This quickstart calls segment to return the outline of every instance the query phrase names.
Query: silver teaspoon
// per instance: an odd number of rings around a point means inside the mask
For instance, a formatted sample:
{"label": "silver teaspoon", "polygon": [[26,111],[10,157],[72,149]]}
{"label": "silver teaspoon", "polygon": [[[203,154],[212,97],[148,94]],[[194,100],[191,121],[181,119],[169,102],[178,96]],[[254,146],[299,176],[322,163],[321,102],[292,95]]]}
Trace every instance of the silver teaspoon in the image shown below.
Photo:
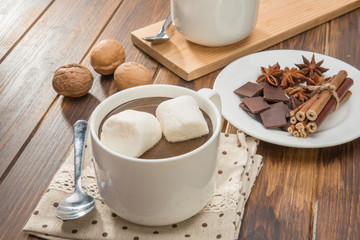
{"label": "silver teaspoon", "polygon": [[169,37],[166,33],[166,30],[168,26],[171,22],[171,12],[166,19],[165,22],[162,27],[160,31],[156,36],[149,37],[145,37],[142,39],[151,42],[153,44],[158,44],[163,43],[170,39],[170,35]]}
{"label": "silver teaspoon", "polygon": [[86,134],[88,125],[87,121],[82,120],[78,120],[74,125],[74,145],[75,179],[75,190],[73,194],[69,197],[62,201],[56,210],[56,216],[61,219],[64,220],[76,219],[88,213],[93,209],[95,205],[95,201],[93,197],[84,193],[81,188],[81,176],[82,162],[84,150]]}

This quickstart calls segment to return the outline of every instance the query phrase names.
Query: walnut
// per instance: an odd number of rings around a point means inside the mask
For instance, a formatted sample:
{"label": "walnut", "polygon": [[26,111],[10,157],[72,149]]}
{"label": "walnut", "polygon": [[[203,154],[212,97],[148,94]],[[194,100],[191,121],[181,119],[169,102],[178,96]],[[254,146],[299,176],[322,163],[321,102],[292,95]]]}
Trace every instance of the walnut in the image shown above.
{"label": "walnut", "polygon": [[62,95],[69,97],[79,97],[83,96],[88,93],[92,86],[93,82],[93,76],[89,69],[80,64],[74,63],[73,64],[69,64],[59,67],[55,72],[52,81],[52,85],[56,92]]}
{"label": "walnut", "polygon": [[116,70],[114,74],[114,80],[117,87],[120,90],[126,89],[132,87],[141,85],[150,84],[152,83],[152,75],[150,71],[145,67],[142,65],[135,62],[127,62],[122,64],[121,64]]}
{"label": "walnut", "polygon": [[122,45],[117,41],[113,39],[106,39],[99,42],[94,48],[91,53],[90,63],[96,72],[102,75],[109,75],[113,74],[116,68],[125,61],[125,54]]}

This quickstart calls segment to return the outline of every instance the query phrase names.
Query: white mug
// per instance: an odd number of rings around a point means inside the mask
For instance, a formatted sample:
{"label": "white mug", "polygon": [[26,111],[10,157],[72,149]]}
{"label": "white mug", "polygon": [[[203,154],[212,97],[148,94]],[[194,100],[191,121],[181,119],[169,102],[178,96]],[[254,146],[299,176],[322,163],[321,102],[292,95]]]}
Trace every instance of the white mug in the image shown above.
{"label": "white mug", "polygon": [[259,0],[171,0],[171,7],[172,21],[177,31],[183,35],[188,40],[201,45],[215,47],[227,45],[238,42],[248,36],[255,26],[257,20]]}
{"label": "white mug", "polygon": [[[200,212],[210,199],[215,189],[216,179],[217,154],[221,125],[220,100],[219,95],[210,89],[202,89],[197,92],[183,87],[168,85],[146,85],[121,91],[109,97],[99,104],[90,117],[89,124],[97,183],[101,197],[114,213],[126,220],[139,224],[153,226],[167,225],[182,221]],[[106,147],[99,139],[98,132],[101,123],[107,114],[120,105],[135,99],[150,97],[169,97],[174,98],[183,95],[190,95],[196,100],[200,108],[208,114],[213,125],[213,135],[203,145],[192,151],[175,157],[160,159],[144,159],[128,157],[115,152]]]}

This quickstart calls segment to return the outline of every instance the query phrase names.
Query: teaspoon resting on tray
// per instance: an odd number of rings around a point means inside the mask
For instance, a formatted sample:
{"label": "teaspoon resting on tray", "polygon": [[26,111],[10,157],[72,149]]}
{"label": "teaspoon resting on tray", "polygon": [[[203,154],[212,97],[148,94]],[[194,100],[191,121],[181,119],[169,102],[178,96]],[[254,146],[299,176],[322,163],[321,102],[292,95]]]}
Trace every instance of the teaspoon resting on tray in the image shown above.
{"label": "teaspoon resting on tray", "polygon": [[163,43],[169,40],[170,38],[171,37],[166,34],[166,30],[169,25],[171,22],[171,12],[166,19],[163,26],[162,27],[160,31],[157,35],[149,37],[145,37],[142,39],[151,42],[153,44],[158,44]]}

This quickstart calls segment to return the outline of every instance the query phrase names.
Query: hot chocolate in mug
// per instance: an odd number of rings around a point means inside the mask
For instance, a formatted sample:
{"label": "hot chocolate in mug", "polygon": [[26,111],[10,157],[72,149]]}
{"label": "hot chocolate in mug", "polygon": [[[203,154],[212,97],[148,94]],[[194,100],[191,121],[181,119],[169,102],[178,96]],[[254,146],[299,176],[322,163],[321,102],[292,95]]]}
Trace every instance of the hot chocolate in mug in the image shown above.
{"label": "hot chocolate in mug", "polygon": [[213,47],[228,45],[240,41],[249,35],[255,26],[257,20],[259,0],[171,0],[171,7],[172,21],[177,31],[183,35],[188,40],[201,45]]}
{"label": "hot chocolate in mug", "polygon": [[[217,155],[221,125],[221,105],[219,95],[210,89],[201,89],[197,92],[183,87],[168,85],[146,85],[121,91],[109,97],[99,104],[90,117],[89,124],[97,183],[100,194],[103,200],[113,212],[124,219],[138,224],[156,226],[172,224],[189,218],[202,210],[214,193],[216,182]],[[176,98],[184,95],[189,95],[194,98],[200,109],[208,115],[212,124],[212,135],[207,141],[194,150],[180,155],[167,158],[155,159],[145,159],[129,157],[111,150],[102,143],[99,137],[99,129],[103,120],[112,110],[125,103],[138,99],[156,97]]]}

